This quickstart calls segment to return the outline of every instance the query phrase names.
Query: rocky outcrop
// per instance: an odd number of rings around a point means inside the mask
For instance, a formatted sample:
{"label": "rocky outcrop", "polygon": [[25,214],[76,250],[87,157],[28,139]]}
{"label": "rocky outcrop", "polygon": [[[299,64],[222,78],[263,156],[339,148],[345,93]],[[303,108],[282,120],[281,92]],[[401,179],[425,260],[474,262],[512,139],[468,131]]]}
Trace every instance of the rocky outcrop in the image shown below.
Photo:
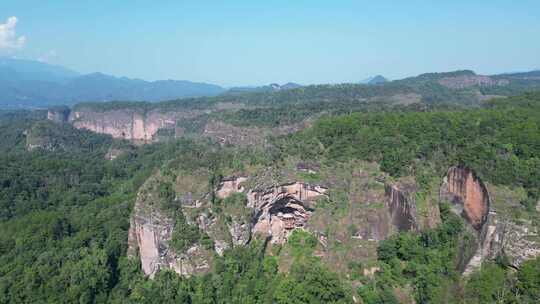
{"label": "rocky outcrop", "polygon": [[[310,185],[305,183],[294,182],[266,188],[250,190],[247,195],[248,200],[247,207],[251,208],[255,211],[251,224],[253,226],[250,230],[255,234],[265,238],[269,238],[273,244],[282,244],[286,242],[288,236],[292,230],[305,227],[313,210],[313,204],[314,200],[325,195],[327,189],[323,187]],[[241,191],[237,184],[239,180],[246,180],[242,178],[233,180],[227,180],[224,185],[229,185],[228,187],[220,189],[221,193],[226,189],[234,189],[226,194],[229,195],[233,192]],[[246,228],[242,229],[234,229],[240,231],[246,231]]]}
{"label": "rocky outcrop", "polygon": [[416,209],[415,201],[411,198],[411,194],[416,190],[410,186],[401,188],[396,185],[391,185],[387,184],[385,187],[385,194],[387,198],[387,205],[392,225],[399,231],[414,231],[418,229]]}
{"label": "rocky outcrop", "polygon": [[222,180],[216,192],[216,196],[219,198],[223,199],[229,196],[234,193],[243,192],[244,190],[242,183],[246,181],[248,177],[229,177],[231,178],[226,178]]}
{"label": "rocky outcrop", "polygon": [[452,89],[463,89],[475,86],[499,86],[508,85],[509,81],[505,79],[494,79],[488,76],[478,75],[458,75],[460,76],[449,77],[445,77],[438,80],[439,84]]}
{"label": "rocky outcrop", "polygon": [[201,245],[197,244],[193,245],[184,253],[178,253],[171,249],[169,244],[174,226],[173,222],[169,219],[165,218],[160,218],[161,214],[154,217],[147,217],[135,216],[131,219],[128,241],[129,247],[128,256],[133,257],[138,256],[140,260],[142,269],[145,274],[151,278],[161,269],[171,269],[179,274],[189,276],[194,274],[207,272],[210,268],[211,257],[205,249]]}
{"label": "rocky outcrop", "polygon": [[[490,207],[489,195],[487,189],[481,180],[476,176],[472,170],[461,167],[451,167],[443,180],[440,191],[440,200],[444,202],[449,202],[453,212],[463,217],[468,224],[468,227],[471,233],[476,239],[473,243],[465,245],[468,247],[472,246],[472,250],[462,249],[462,254],[460,263],[463,271],[467,274],[478,268],[482,262],[489,254],[489,243],[494,232],[494,228],[487,224]],[[490,223],[494,220],[491,218]]]}
{"label": "rocky outcrop", "polygon": [[455,213],[462,215],[472,227],[478,231],[482,230],[483,225],[486,221],[488,216],[490,205],[488,192],[485,186],[479,178],[469,169],[458,167],[451,167],[448,171],[447,175],[444,180],[440,192],[441,200],[450,202]]}
{"label": "rocky outcrop", "polygon": [[270,135],[283,135],[293,133],[305,128],[311,123],[309,120],[301,121],[295,124],[281,126],[272,128],[252,127],[244,127],[236,126],[217,120],[212,120],[207,122],[202,133],[203,136],[211,138],[223,145],[228,144],[240,146],[264,145],[266,141],[266,137]]}
{"label": "rocky outcrop", "polygon": [[159,129],[167,129],[176,130],[176,121],[185,118],[193,116],[197,114],[193,112],[186,112],[172,111],[164,112],[156,110],[147,111],[143,108],[126,108],[115,110],[102,111],[82,108],[84,109],[78,109],[72,112],[69,117],[69,121],[77,128],[84,128],[99,133],[108,134],[115,138],[120,138],[137,142],[151,142]]}
{"label": "rocky outcrop", "polygon": [[464,262],[464,276],[469,274],[480,267],[483,261],[487,259],[494,259],[503,253],[514,267],[518,267],[523,261],[540,255],[540,245],[531,240],[538,237],[538,231],[528,225],[522,225],[503,215],[499,215],[491,205],[489,192],[483,182],[470,169],[458,167],[451,167],[441,187],[440,195],[441,201],[447,201],[451,203],[452,211],[462,216],[470,226],[470,232],[477,238],[470,255],[465,254],[462,258]]}
{"label": "rocky outcrop", "polygon": [[[298,182],[288,183],[260,189],[247,190],[247,177],[232,177],[223,179],[215,191],[216,196],[223,200],[235,193],[247,193],[245,205],[237,206],[222,205],[221,209],[222,217],[213,212],[210,196],[206,194],[199,198],[186,199],[184,195],[176,195],[175,202],[178,206],[178,213],[185,207],[191,214],[198,213],[189,224],[197,225],[201,232],[205,233],[212,239],[215,252],[221,255],[225,250],[234,246],[245,246],[255,235],[269,240],[274,244],[283,244],[293,229],[304,228],[313,210],[314,200],[325,195],[326,188]],[[211,264],[211,254],[197,243],[183,253],[176,252],[170,245],[175,225],[174,220],[159,208],[158,197],[159,180],[150,178],[139,191],[130,224],[128,254],[132,257],[139,257],[143,272],[152,278],[159,269],[171,269],[182,275],[191,275],[207,271]],[[231,201],[224,204],[239,204]],[[252,210],[245,213],[241,210]],[[224,222],[219,218],[227,218]]]}
{"label": "rocky outcrop", "polygon": [[65,107],[58,106],[60,107],[56,107],[48,109],[47,114],[47,119],[58,123],[64,123],[68,122],[69,118],[69,115],[71,111],[69,107],[65,106]]}
{"label": "rocky outcrop", "polygon": [[146,182],[138,193],[132,216],[130,220],[130,227],[128,237],[128,256],[133,258],[138,257],[140,260],[142,269],[145,274],[152,278],[159,269],[171,269],[179,274],[188,276],[199,273],[203,273],[210,270],[211,254],[198,243],[194,244],[184,252],[177,252],[170,247],[170,243],[175,225],[174,219],[169,216],[155,203],[157,199],[157,195],[153,188],[158,182],[152,178]]}

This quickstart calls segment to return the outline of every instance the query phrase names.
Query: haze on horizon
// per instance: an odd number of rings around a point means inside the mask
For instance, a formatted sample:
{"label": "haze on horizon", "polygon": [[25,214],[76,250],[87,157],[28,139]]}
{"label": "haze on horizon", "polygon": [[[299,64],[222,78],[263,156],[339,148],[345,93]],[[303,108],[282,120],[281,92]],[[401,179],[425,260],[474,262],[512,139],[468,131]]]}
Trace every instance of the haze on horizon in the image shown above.
{"label": "haze on horizon", "polygon": [[294,82],[305,84],[322,83],[357,82],[377,74],[393,79],[429,72],[469,69],[485,74],[532,70],[540,67],[540,2],[527,0],[517,2],[504,0],[486,1],[399,1],[286,1],[258,2],[243,0],[214,3],[210,1],[162,1],[158,4],[140,0],[91,3],[75,1],[4,0],[0,4],[0,55],[42,61],[67,67],[82,73],[98,72],[147,80],[180,79],[213,83],[226,86]]}

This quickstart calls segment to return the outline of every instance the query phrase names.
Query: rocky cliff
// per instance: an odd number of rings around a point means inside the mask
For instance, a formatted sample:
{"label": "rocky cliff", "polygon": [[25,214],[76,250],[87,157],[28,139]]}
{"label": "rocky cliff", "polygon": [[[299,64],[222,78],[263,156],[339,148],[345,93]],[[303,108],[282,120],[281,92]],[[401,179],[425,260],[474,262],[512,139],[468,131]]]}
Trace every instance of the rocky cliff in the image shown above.
{"label": "rocky cliff", "polygon": [[475,86],[485,87],[486,86],[501,86],[508,85],[510,82],[506,79],[495,79],[489,76],[480,75],[476,75],[460,75],[451,77],[447,77],[441,78],[438,82],[442,85],[452,89],[464,89]]}
{"label": "rocky cliff", "polygon": [[[362,164],[352,176],[352,183],[342,184],[343,180],[336,177],[337,168],[325,169],[330,171],[321,173],[320,165],[314,165],[308,173],[302,166],[294,165],[292,170],[266,168],[247,174],[232,175],[221,179],[212,191],[208,191],[209,172],[203,172],[187,174],[179,173],[173,183],[174,199],[167,203],[160,198],[160,187],[171,181],[159,174],[149,179],[139,191],[131,220],[129,236],[129,256],[140,258],[144,273],[151,277],[160,269],[171,269],[182,275],[190,275],[205,272],[212,267],[212,257],[214,253],[221,255],[225,250],[237,246],[244,246],[255,239],[265,240],[269,246],[285,246],[292,232],[296,230],[306,231],[316,237],[319,242],[316,254],[327,264],[347,272],[349,263],[358,259],[375,260],[377,242],[399,231],[415,231],[420,229],[415,198],[417,190],[414,181],[386,184],[376,181],[368,170],[378,170],[375,165]],[[179,229],[176,217],[180,211],[190,227],[195,227],[211,240],[212,247],[205,247],[199,238],[181,251],[173,248],[175,230]],[[321,174],[328,176],[315,183],[306,181],[303,177],[307,174]],[[347,191],[350,202],[342,201],[342,191]],[[280,264],[287,265],[287,253],[280,257]]]}
{"label": "rocky cliff", "polygon": [[485,259],[494,259],[498,256],[505,255],[513,267],[518,267],[523,261],[540,255],[540,245],[533,239],[538,238],[538,232],[536,228],[525,223],[518,223],[507,214],[498,213],[496,208],[491,204],[491,194],[487,187],[476,175],[472,170],[460,167],[451,167],[448,171],[440,190],[441,201],[451,202],[452,210],[463,217],[469,225],[471,234],[475,236],[476,240],[471,255],[463,255],[464,263],[464,274],[467,275],[479,267]]}
{"label": "rocky cliff", "polygon": [[416,203],[411,197],[411,193],[414,193],[415,189],[410,186],[408,187],[400,187],[396,185],[385,184],[385,192],[387,199],[388,210],[392,225],[399,231],[416,231],[418,227],[417,218]]}
{"label": "rocky cliff", "polygon": [[133,214],[130,220],[130,227],[128,237],[128,256],[133,257],[139,257],[143,272],[148,276],[153,277],[155,273],[161,269],[171,269],[182,275],[191,275],[209,270],[212,253],[208,250],[198,243],[193,244],[184,252],[178,252],[171,247],[172,234],[176,224],[173,214],[162,209],[163,199],[159,197],[159,188],[162,181],[158,175],[147,180],[138,194],[134,208]]}
{"label": "rocky cliff", "polygon": [[47,119],[58,123],[64,123],[68,122],[69,118],[70,111],[69,107],[64,107],[58,106],[60,107],[55,107],[48,109],[47,114]]}
{"label": "rocky cliff", "polygon": [[487,219],[490,206],[489,195],[485,186],[481,180],[469,169],[457,167],[452,167],[449,170],[441,188],[441,199],[452,203],[453,210],[464,217],[471,226],[480,231]]}
{"label": "rocky cliff", "polygon": [[[292,230],[304,227],[313,209],[310,206],[317,197],[324,196],[325,188],[302,183],[294,182],[261,189],[248,189],[240,185],[248,179],[244,177],[236,177],[224,178],[214,192],[223,202],[219,212],[212,203],[210,193],[184,188],[177,194],[173,203],[177,212],[182,212],[189,225],[195,226],[212,239],[213,249],[207,250],[199,243],[195,243],[183,252],[179,252],[172,247],[173,232],[177,224],[170,212],[163,210],[163,203],[159,197],[159,188],[163,181],[159,175],[148,180],[138,194],[130,224],[128,256],[134,257],[139,256],[144,273],[151,277],[160,269],[167,268],[183,275],[190,275],[207,271],[211,264],[212,250],[221,255],[225,250],[234,246],[245,246],[254,236],[270,240],[275,244],[283,244]],[[241,206],[232,206],[235,202],[226,200],[237,194],[241,194],[248,198]]]}
{"label": "rocky cliff", "polygon": [[69,116],[69,121],[77,128],[84,128],[99,133],[108,134],[115,138],[120,138],[144,143],[152,141],[156,133],[161,129],[168,129],[176,131],[176,120],[195,116],[199,113],[186,111],[169,111],[165,112],[157,110],[146,111],[143,107],[139,108],[127,108],[107,110],[97,110],[85,108],[75,109]]}

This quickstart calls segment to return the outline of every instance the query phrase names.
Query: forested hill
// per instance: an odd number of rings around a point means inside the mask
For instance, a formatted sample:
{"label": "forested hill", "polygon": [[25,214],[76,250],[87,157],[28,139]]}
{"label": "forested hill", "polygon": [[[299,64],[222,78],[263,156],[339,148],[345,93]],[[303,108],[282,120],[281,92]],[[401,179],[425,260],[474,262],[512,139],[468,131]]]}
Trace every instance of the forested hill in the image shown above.
{"label": "forested hill", "polygon": [[[494,98],[511,96],[531,89],[538,88],[540,80],[532,74],[511,74],[495,77],[478,75],[471,71],[458,71],[446,73],[430,73],[410,78],[377,84],[355,84],[315,85],[286,89],[228,94],[217,96],[174,100],[156,103],[146,102],[101,102],[81,103],[72,107],[71,115],[65,116],[74,126],[112,135],[113,137],[146,143],[155,141],[159,138],[172,137],[187,133],[202,133],[213,134],[225,140],[241,133],[237,128],[251,128],[243,131],[253,134],[260,133],[252,128],[260,127],[280,129],[270,131],[281,134],[300,129],[321,115],[332,115],[357,112],[396,111],[425,111],[474,107],[480,107],[487,101]],[[252,138],[247,133],[239,137]]]}
{"label": "forested hill", "polygon": [[278,90],[260,90],[239,92],[223,94],[219,96],[177,100],[153,104],[143,103],[85,103],[84,106],[96,109],[104,109],[131,107],[172,109],[176,107],[206,107],[213,104],[222,103],[231,103],[265,107],[283,105],[295,105],[335,103],[352,105],[360,103],[373,102],[404,105],[414,103],[437,104],[453,104],[474,105],[497,95],[502,96],[511,96],[540,88],[540,78],[534,76],[536,72],[486,76],[478,75],[471,71],[458,71],[445,73],[430,73],[395,81],[373,84],[346,84],[298,86],[293,86]]}

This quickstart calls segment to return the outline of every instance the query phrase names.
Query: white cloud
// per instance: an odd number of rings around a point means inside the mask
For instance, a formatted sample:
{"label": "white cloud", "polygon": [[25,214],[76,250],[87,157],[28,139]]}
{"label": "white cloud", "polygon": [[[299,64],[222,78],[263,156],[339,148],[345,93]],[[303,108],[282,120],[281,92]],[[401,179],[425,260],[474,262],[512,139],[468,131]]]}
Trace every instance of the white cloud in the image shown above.
{"label": "white cloud", "polygon": [[16,36],[16,26],[18,21],[17,17],[13,16],[8,18],[4,24],[0,24],[0,50],[5,49],[9,50],[12,49],[18,49],[23,47],[26,41],[26,36]]}

